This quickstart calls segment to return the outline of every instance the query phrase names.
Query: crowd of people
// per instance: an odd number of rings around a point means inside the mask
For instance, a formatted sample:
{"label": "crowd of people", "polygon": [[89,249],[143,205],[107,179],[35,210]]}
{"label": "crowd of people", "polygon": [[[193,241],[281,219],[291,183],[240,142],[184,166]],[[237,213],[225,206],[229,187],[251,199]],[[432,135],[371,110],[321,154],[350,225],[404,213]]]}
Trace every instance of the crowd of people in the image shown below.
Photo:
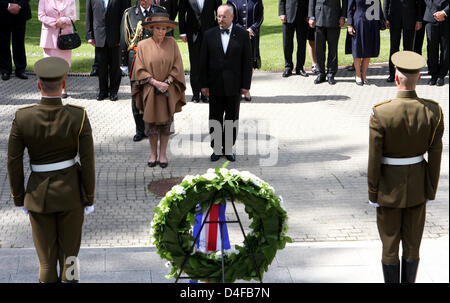
{"label": "crowd of people", "polygon": [[[427,202],[435,199],[440,173],[444,124],[442,109],[438,102],[418,97],[415,90],[422,68],[428,64],[431,85],[442,85],[448,70],[448,0],[386,0],[383,13],[380,1],[348,0],[279,0],[279,15],[283,25],[283,43],[285,58],[284,77],[291,76],[294,66],[292,58],[294,33],[297,33],[297,57],[295,73],[308,77],[305,69],[306,41],[312,41],[310,54],[315,55],[317,77],[315,83],[327,82],[334,85],[338,64],[338,45],[340,30],[348,19],[347,51],[354,56],[355,81],[358,86],[367,84],[367,69],[370,58],[379,55],[381,30],[385,27],[391,31],[391,69],[388,82],[395,81],[398,92],[395,98],[374,105],[370,117],[369,163],[367,176],[369,203],[377,208],[377,224],[383,247],[381,260],[385,283],[414,283],[418,267],[420,242],[424,228]],[[137,0],[134,6],[127,0],[86,0],[86,38],[95,48],[99,86],[98,100],[116,101],[122,72],[130,76],[132,109],[136,124],[135,142],[148,136],[150,146],[149,167],[168,167],[167,146],[173,130],[174,115],[186,104],[186,82],[180,50],[172,32],[179,24],[181,41],[188,43],[191,68],[192,102],[209,102],[209,129],[213,152],[209,158],[213,163],[223,156],[230,162],[237,161],[233,149],[237,136],[241,98],[251,101],[250,89],[253,69],[260,68],[259,36],[264,13],[263,2],[259,0],[229,0],[225,5],[219,0],[182,0],[178,2],[169,0]],[[40,103],[18,109],[13,120],[8,143],[8,173],[14,204],[29,215],[35,244],[40,264],[39,281],[44,282],[75,282],[79,280],[68,267],[79,252],[84,215],[93,211],[95,183],[94,150],[92,131],[86,110],[82,107],[62,103],[62,98],[67,97],[66,81],[71,61],[71,50],[59,50],[56,42],[60,33],[70,33],[77,18],[75,0],[39,0],[39,19],[42,23],[41,45],[45,56],[34,65],[42,97]],[[16,76],[25,79],[26,59],[22,43],[26,20],[30,18],[28,0],[0,0],[1,12],[10,23],[2,28],[0,40],[2,79],[7,81],[12,71],[10,53],[5,46],[12,32]],[[416,37],[425,24],[427,36],[428,60],[411,50],[420,48]],[[25,191],[23,157],[25,148],[29,151],[31,174]],[[405,52],[397,52],[402,33]],[[399,253],[400,242],[403,247],[401,263]],[[178,23],[173,20],[178,13]],[[56,269],[60,262],[60,274]]]}

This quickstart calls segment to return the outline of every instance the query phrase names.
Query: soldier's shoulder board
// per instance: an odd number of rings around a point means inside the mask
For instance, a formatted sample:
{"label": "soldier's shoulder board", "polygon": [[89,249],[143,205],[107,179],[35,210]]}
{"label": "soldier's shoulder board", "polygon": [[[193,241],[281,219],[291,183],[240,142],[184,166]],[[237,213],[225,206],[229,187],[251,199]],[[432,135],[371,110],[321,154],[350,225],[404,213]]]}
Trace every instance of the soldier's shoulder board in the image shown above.
{"label": "soldier's shoulder board", "polygon": [[422,98],[423,100],[429,102],[434,103],[439,105],[440,104],[436,101],[430,99],[426,99]]}
{"label": "soldier's shoulder board", "polygon": [[31,108],[37,105],[38,104],[32,104],[34,105],[23,106],[25,107],[18,108],[18,110],[22,110],[26,109]]}
{"label": "soldier's shoulder board", "polygon": [[84,111],[86,109],[84,107],[70,104],[67,104],[67,106],[68,106],[80,109]]}
{"label": "soldier's shoulder board", "polygon": [[388,103],[392,101],[392,99],[387,100],[376,104],[375,103],[374,107],[377,107],[384,104]]}

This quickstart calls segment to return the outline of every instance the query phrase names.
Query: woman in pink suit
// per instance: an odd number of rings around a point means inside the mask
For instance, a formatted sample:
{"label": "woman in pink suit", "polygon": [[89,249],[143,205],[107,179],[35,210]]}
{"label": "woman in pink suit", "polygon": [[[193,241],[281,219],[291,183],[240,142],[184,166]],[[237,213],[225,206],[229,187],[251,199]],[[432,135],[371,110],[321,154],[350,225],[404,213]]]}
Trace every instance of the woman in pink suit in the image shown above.
{"label": "woman in pink suit", "polygon": [[[67,34],[73,32],[72,20],[74,23],[77,19],[75,0],[40,0],[39,3],[38,14],[38,18],[42,23],[40,42],[40,46],[43,48],[44,56],[45,57],[53,56],[62,58],[68,62],[71,66],[71,60],[72,50],[62,50],[57,47],[57,41],[60,29],[62,29],[61,34]],[[62,92],[62,98],[67,98],[68,96],[65,87]]]}

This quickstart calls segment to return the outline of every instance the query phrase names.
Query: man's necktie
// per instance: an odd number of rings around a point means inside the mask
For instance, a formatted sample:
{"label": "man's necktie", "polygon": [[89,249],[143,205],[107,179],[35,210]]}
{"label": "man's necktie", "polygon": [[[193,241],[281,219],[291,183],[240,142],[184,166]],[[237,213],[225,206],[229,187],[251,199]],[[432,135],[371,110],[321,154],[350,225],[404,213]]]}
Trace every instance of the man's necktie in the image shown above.
{"label": "man's necktie", "polygon": [[224,29],[220,28],[220,33],[223,34],[224,33],[229,34],[230,30],[228,29]]}

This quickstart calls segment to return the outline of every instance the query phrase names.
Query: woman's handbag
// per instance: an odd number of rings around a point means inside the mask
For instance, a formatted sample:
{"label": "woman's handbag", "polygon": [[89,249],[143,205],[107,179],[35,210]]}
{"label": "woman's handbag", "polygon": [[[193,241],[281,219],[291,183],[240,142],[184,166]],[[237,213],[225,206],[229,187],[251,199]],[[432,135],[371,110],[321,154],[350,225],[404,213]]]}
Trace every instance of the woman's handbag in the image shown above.
{"label": "woman's handbag", "polygon": [[69,50],[74,49],[80,46],[81,45],[81,41],[80,37],[77,32],[76,28],[72,20],[70,18],[74,31],[74,32],[70,34],[61,35],[62,29],[60,27],[59,34],[57,41],[57,47],[62,50]]}

